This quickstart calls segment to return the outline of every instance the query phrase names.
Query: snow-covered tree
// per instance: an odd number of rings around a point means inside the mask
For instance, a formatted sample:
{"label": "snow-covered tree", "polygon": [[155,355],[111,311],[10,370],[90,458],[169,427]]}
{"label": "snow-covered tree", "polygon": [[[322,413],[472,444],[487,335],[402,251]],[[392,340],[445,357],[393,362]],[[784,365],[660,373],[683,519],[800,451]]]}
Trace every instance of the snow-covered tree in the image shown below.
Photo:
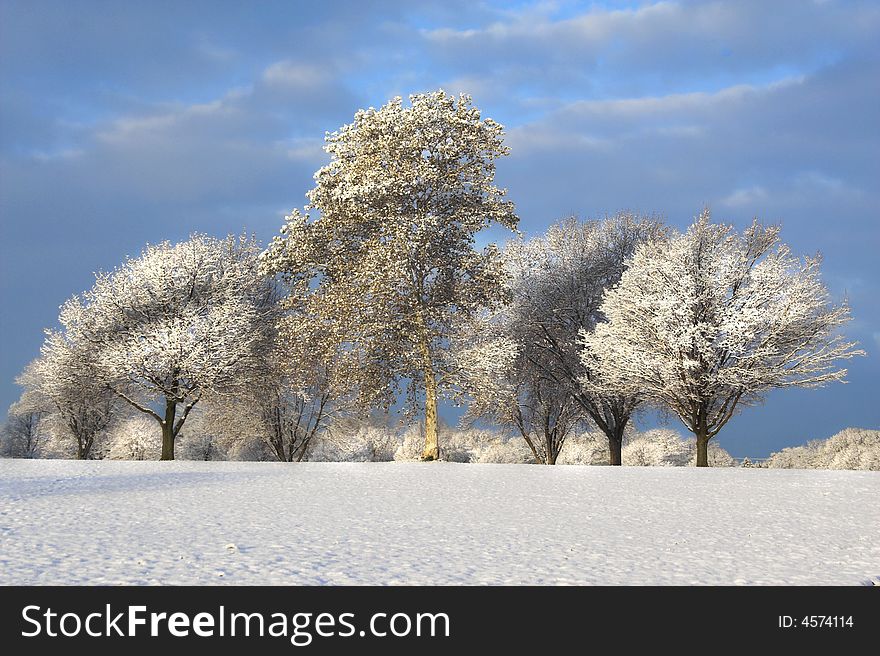
{"label": "snow-covered tree", "polygon": [[219,393],[241,384],[249,369],[259,364],[268,326],[274,321],[274,286],[258,271],[258,246],[252,239],[229,237],[223,240],[197,235],[175,246],[167,242],[147,247],[139,258],[131,258],[111,273],[98,273],[95,285],[81,297],[73,297],[62,308],[60,320],[63,329],[57,338],[73,344],[90,343],[95,350],[94,365],[102,383],[120,398],[158,423],[162,433],[162,460],[173,459],[175,439],[193,408],[206,394]]}
{"label": "snow-covered tree", "polygon": [[26,458],[30,459],[39,457],[42,448],[48,440],[49,436],[45,428],[45,419],[48,413],[43,407],[32,403],[25,393],[19,400],[10,406],[6,421],[0,430],[0,457],[19,458]]}
{"label": "snow-covered tree", "polygon": [[91,457],[93,448],[101,433],[107,429],[117,413],[119,399],[103,380],[96,364],[97,351],[94,344],[86,340],[72,341],[60,332],[50,330],[42,347],[40,357],[32,362],[18,381],[20,385],[28,386],[45,400],[45,404],[62,428],[60,438],[68,438],[74,443],[76,459],[87,459]]}
{"label": "snow-covered tree", "polygon": [[495,223],[514,230],[518,222],[512,203],[504,199],[506,191],[494,186],[495,160],[509,152],[502,144],[503,126],[482,116],[465,94],[456,98],[439,91],[410,97],[410,107],[397,97],[381,108],[357,111],[352,123],[327,136],[325,148],[332,160],[315,174],[316,186],[308,193],[309,209],[321,212],[318,220],[294,210],[264,256],[266,271],[283,275],[291,290],[291,298],[322,325],[324,340],[344,345],[351,359],[350,375],[358,384],[362,403],[389,406],[405,380],[412,409],[423,394],[426,424],[424,458],[438,459],[437,426],[437,400],[446,375],[449,332],[482,307],[495,305],[503,296],[501,260],[495,246],[475,249],[475,233]]}
{"label": "snow-covered tree", "polygon": [[0,457],[33,458],[42,457],[47,449],[51,451],[50,444],[53,440],[51,415],[53,410],[51,400],[41,392],[41,377],[37,369],[36,361],[31,361],[15,379],[16,384],[23,389],[18,400],[10,406],[5,423],[0,434]]}
{"label": "snow-covered tree", "polygon": [[215,396],[208,400],[206,412],[212,416],[207,422],[227,445],[256,437],[263,441],[272,457],[285,463],[305,460],[312,444],[325,433],[329,425],[347,414],[351,399],[347,368],[343,367],[342,360],[320,350],[328,344],[318,339],[316,334],[304,325],[292,335],[278,336],[268,344],[258,367],[249,372],[246,385],[231,395]]}
{"label": "snow-covered tree", "polygon": [[[189,433],[185,427],[180,437],[187,445],[185,459],[193,459],[194,450],[201,448],[210,449],[210,459],[294,462],[308,460],[316,444],[324,439],[330,419],[335,413],[335,408],[320,417],[320,402],[313,405],[308,398],[301,397],[295,390],[274,387],[270,381],[257,379],[252,394],[213,396],[202,401],[197,425]],[[276,396],[268,396],[262,399],[257,398],[258,390],[281,392]]]}
{"label": "snow-covered tree", "polygon": [[350,362],[337,343],[325,339],[323,324],[315,317],[293,310],[280,323],[281,330],[275,334],[271,352],[267,353],[258,380],[252,387],[250,396],[258,424],[258,429],[279,461],[302,461],[314,440],[325,432],[330,424],[341,420],[350,410],[353,390]]}
{"label": "snow-covered tree", "polygon": [[470,399],[464,423],[483,417],[503,426],[513,427],[523,438],[537,463],[554,465],[569,433],[583,418],[582,410],[574,399],[569,386],[549,376],[546,371],[545,351],[529,340],[534,334],[503,311],[489,320],[472,322],[469,336],[458,334],[453,342],[457,365],[455,380],[462,395]]}
{"label": "snow-covered tree", "polygon": [[585,334],[585,365],[601,373],[600,379],[584,383],[603,393],[639,393],[671,410],[696,436],[697,466],[708,466],[708,444],[740,407],[759,402],[766,391],[776,388],[815,387],[843,379],[847,371],[835,363],[862,353],[837,332],[851,318],[847,304],[833,305],[820,278],[820,258],[797,259],[779,239],[777,227],[765,227],[756,222],[740,236],[731,226],[711,224],[709,210],[704,210],[686,233],[667,240],[650,242],[638,247],[618,285],[606,292],[601,310],[610,321],[598,324],[593,334]]}
{"label": "snow-covered tree", "polygon": [[484,325],[477,325],[470,338],[471,344],[459,348],[461,386],[472,399],[471,412],[490,416],[499,423],[516,426],[539,462],[554,464],[570,431],[582,419],[590,419],[607,437],[610,464],[621,465],[621,447],[625,429],[641,398],[638,393],[604,392],[581,384],[582,379],[595,380],[597,373],[581,359],[580,334],[592,331],[603,318],[599,309],[604,290],[618,281],[636,245],[666,234],[662,224],[654,218],[622,212],[598,221],[580,221],[571,217],[552,226],[543,237],[509,243],[504,252],[511,302]]}

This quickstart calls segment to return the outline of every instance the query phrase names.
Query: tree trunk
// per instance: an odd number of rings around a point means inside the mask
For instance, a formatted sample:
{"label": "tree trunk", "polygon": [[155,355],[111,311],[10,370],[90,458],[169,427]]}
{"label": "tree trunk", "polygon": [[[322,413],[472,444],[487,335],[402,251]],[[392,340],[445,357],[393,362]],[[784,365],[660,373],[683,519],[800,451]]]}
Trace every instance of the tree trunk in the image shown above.
{"label": "tree trunk", "polygon": [[622,437],[614,434],[608,436],[609,452],[609,464],[613,466],[622,466]]}
{"label": "tree trunk", "polygon": [[174,440],[175,442],[174,428],[176,412],[176,402],[166,399],[165,419],[162,423],[162,447],[161,460],[174,460]]}
{"label": "tree trunk", "polygon": [[543,464],[550,465],[555,465],[558,456],[559,450],[554,431],[549,426],[549,415],[545,414],[544,423],[545,423],[544,434],[545,450],[544,448],[545,458]]}
{"label": "tree trunk", "polygon": [[544,461],[538,452],[533,441],[524,427],[523,423],[520,420],[517,425],[521,435],[526,442],[534,458],[536,464],[544,464]]}
{"label": "tree trunk", "polygon": [[709,440],[707,427],[703,426],[698,426],[696,433],[696,467],[708,467],[708,444]]}
{"label": "tree trunk", "polygon": [[438,442],[437,427],[437,390],[436,381],[434,376],[433,369],[425,369],[425,443],[422,455],[422,460],[439,460],[440,455]]}
{"label": "tree trunk", "polygon": [[421,459],[425,461],[439,460],[440,454],[437,431],[437,384],[431,354],[427,327],[423,314],[419,313],[419,320],[422,325],[422,331],[420,345],[425,391],[425,442]]}
{"label": "tree trunk", "polygon": [[90,437],[84,438],[81,442],[78,447],[78,451],[77,458],[82,460],[86,460],[90,458],[90,454],[94,443],[95,435],[93,432]]}
{"label": "tree trunk", "polygon": [[614,424],[610,426],[609,434],[607,435],[609,442],[609,463],[613,466],[622,466],[622,445],[624,434],[628,419],[628,417],[622,421],[616,420]]}

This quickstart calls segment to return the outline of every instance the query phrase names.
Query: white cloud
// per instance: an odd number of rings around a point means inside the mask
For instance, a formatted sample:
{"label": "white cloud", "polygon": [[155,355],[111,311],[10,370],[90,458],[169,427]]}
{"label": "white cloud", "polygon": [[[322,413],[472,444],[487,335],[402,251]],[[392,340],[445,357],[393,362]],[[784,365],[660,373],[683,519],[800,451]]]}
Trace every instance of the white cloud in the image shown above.
{"label": "white cloud", "polygon": [[695,116],[704,116],[719,109],[729,112],[731,108],[755,101],[760,97],[802,84],[804,78],[799,76],[781,78],[762,85],[740,84],[733,85],[711,92],[705,91],[596,100],[583,100],[570,102],[557,112],[562,118],[601,119],[612,119],[616,122],[627,120],[641,121],[661,116],[685,119]]}
{"label": "white cloud", "polygon": [[620,37],[622,33],[639,29],[641,25],[666,21],[674,21],[681,17],[682,8],[675,2],[660,2],[655,4],[632,9],[614,9],[594,8],[586,13],[570,18],[553,21],[548,11],[530,12],[509,12],[507,22],[498,21],[478,29],[461,29],[439,28],[422,30],[423,36],[430,41],[446,47],[459,47],[477,44],[501,44],[505,42],[516,42],[529,44],[539,42],[552,42],[560,46],[573,46],[583,50],[595,50],[611,39]]}
{"label": "white cloud", "polygon": [[768,196],[767,190],[763,187],[759,185],[754,185],[749,187],[736,190],[721,200],[721,205],[733,208],[749,208],[766,200]]}
{"label": "white cloud", "polygon": [[292,160],[302,161],[316,164],[320,163],[323,164],[323,160],[327,157],[323,149],[324,140],[316,137],[301,137],[279,142],[279,146],[284,149],[288,158]]}
{"label": "white cloud", "polygon": [[323,67],[313,64],[285,60],[274,63],[266,68],[262,75],[262,81],[271,86],[290,87],[301,89],[307,89],[316,87],[326,83],[330,72]]}
{"label": "white cloud", "polygon": [[[264,204],[269,199],[286,197],[282,190],[296,178],[308,182],[311,173],[323,163],[322,138],[324,130],[313,127],[337,98],[348,104],[349,96],[330,78],[320,75],[317,67],[300,67],[284,61],[269,66],[252,86],[232,88],[208,103],[163,103],[138,107],[137,113],[119,115],[88,126],[78,125],[79,139],[75,148],[33,150],[30,158],[39,168],[23,168],[18,175],[31,176],[14,195],[24,202],[25,189],[47,184],[61,194],[66,186],[72,187],[66,192],[93,198],[90,203],[113,205],[111,198],[127,198],[129,202],[182,205],[228,203],[235,205]],[[290,189],[289,198],[298,200],[307,186]],[[296,102],[285,95],[294,89]],[[312,85],[308,90],[296,85]]]}
{"label": "white cloud", "polygon": [[226,100],[221,99],[206,103],[171,106],[159,106],[154,114],[143,116],[124,116],[113,119],[108,125],[100,127],[96,133],[97,139],[108,144],[121,144],[125,142],[136,142],[147,137],[157,138],[166,135],[180,136],[175,133],[188,123],[202,123],[235,117],[238,112],[235,106]]}
{"label": "white cloud", "polygon": [[880,22],[880,7],[871,4],[809,6],[799,2],[774,2],[770,12],[765,2],[690,2],[685,0],[661,2],[621,9],[594,6],[582,14],[555,19],[553,10],[508,12],[501,20],[468,29],[454,29],[447,26],[421,30],[421,38],[437,60],[497,79],[503,79],[509,88],[558,90],[569,84],[585,98],[625,97],[649,86],[683,92],[730,85],[734,81],[761,85],[769,79],[809,74],[834,60],[841,52],[873,48]]}
{"label": "white cloud", "polygon": [[555,130],[545,124],[516,127],[508,130],[506,143],[518,157],[526,157],[530,154],[551,151],[558,151],[562,152],[575,150],[583,154],[589,152],[597,153],[608,152],[613,148],[614,142],[610,139],[602,138],[586,134],[576,134]]}

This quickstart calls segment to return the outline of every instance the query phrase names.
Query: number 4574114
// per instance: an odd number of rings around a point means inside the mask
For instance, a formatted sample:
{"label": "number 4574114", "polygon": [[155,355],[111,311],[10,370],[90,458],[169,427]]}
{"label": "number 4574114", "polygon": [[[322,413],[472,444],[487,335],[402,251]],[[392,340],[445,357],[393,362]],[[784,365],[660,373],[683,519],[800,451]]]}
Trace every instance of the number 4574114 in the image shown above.
{"label": "number 4574114", "polygon": [[854,624],[852,616],[814,615],[809,615],[798,618],[789,616],[780,616],[779,621],[779,626],[783,628],[851,628]]}

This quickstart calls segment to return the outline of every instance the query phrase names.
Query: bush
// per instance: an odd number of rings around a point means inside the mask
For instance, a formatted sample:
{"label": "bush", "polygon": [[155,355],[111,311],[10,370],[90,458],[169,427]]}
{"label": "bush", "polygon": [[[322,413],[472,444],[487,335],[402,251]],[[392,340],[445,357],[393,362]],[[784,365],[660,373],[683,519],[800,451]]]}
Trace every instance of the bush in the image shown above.
{"label": "bush", "polygon": [[108,436],[108,449],[106,457],[113,460],[160,460],[162,445],[162,439],[161,430],[156,421],[145,416],[133,416],[119,423]]}
{"label": "bush", "polygon": [[[708,448],[708,462],[710,467],[734,467],[738,465],[737,460],[730,455],[727,451],[718,444],[714,442],[710,442]],[[693,451],[693,453],[690,464],[695,464],[696,456],[696,445],[695,440],[690,441]]]}
{"label": "bush", "polygon": [[512,464],[531,464],[535,462],[534,456],[522,438],[498,436],[492,439],[476,454],[472,462],[483,463]]}
{"label": "bush", "polygon": [[[463,428],[455,428],[441,425],[439,435],[441,461],[468,463],[520,464],[533,462],[533,456],[525,443],[519,438],[511,438],[500,432],[477,427]],[[424,441],[424,425],[414,424],[407,428],[401,436],[399,445],[394,455],[395,461],[415,461],[421,458]]]}
{"label": "bush", "polygon": [[815,440],[801,446],[785,448],[771,455],[766,465],[771,468],[802,469],[842,469],[880,471],[880,431],[867,429],[847,428],[825,440]]}
{"label": "bush", "polygon": [[567,438],[557,459],[557,464],[600,465],[609,465],[609,451],[607,438],[602,432],[585,432],[578,435],[573,435]]}
{"label": "bush", "polygon": [[695,442],[684,440],[676,431],[668,429],[655,429],[641,433],[637,433],[624,440],[622,451],[622,460],[624,465],[633,466],[685,466],[692,463],[694,455]]}
{"label": "bush", "polygon": [[221,440],[225,450],[227,459],[237,461],[253,461],[257,462],[270,461],[278,461],[270,448],[262,438],[256,435],[248,434],[231,439],[225,436]]}
{"label": "bush", "polygon": [[226,450],[216,437],[208,433],[191,433],[177,437],[175,448],[175,458],[182,460],[221,461],[227,459],[227,455]]}
{"label": "bush", "polygon": [[403,433],[398,447],[395,451],[393,460],[397,461],[415,461],[421,458],[424,442],[424,426],[417,424],[411,424]]}
{"label": "bush", "polygon": [[479,428],[464,428],[450,429],[446,428],[441,435],[441,459],[447,461],[465,463],[479,462],[484,452],[498,441],[498,434]]}
{"label": "bush", "polygon": [[189,416],[176,440],[175,447],[175,458],[181,460],[219,461],[226,460],[233,444],[232,440],[224,439],[224,432],[219,426],[222,422],[214,420],[210,413],[197,410]]}
{"label": "bush", "polygon": [[[622,461],[624,466],[689,466],[695,463],[695,440],[683,438],[678,432],[670,429],[654,429],[643,432],[628,428],[624,436],[622,451]],[[602,432],[585,432],[567,439],[557,461],[558,464],[609,465],[609,454],[607,438]],[[714,443],[709,444],[709,466],[733,466],[737,463],[726,450]]]}
{"label": "bush", "polygon": [[[460,431],[441,424],[438,428],[438,438],[440,450],[440,459],[444,461],[464,463],[471,462],[474,449],[473,439],[466,435],[467,431]],[[404,431],[392,458],[396,461],[420,461],[424,445],[425,433],[424,425],[419,423],[409,425]]]}
{"label": "bush", "polygon": [[341,425],[333,426],[310,447],[307,456],[308,461],[358,462],[383,462],[393,460],[399,444],[397,436],[385,425],[370,424],[354,426],[348,421]]}

